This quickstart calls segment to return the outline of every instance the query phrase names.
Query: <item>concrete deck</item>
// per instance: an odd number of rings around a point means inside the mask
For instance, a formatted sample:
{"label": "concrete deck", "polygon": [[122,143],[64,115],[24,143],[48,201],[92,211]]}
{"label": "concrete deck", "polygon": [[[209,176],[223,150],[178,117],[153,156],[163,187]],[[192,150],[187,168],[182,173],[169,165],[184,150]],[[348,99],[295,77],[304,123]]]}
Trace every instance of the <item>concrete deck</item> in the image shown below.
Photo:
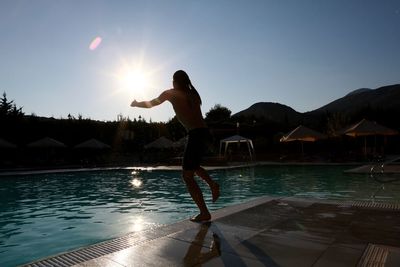
{"label": "concrete deck", "polygon": [[393,205],[361,202],[353,203],[325,202],[310,199],[278,198],[264,197],[239,205],[222,209],[213,213],[213,221],[208,224],[200,224],[184,221],[147,231],[132,234],[33,263],[25,266],[108,266],[112,267],[131,266],[291,266],[295,267],[308,266],[400,266],[400,204]]}

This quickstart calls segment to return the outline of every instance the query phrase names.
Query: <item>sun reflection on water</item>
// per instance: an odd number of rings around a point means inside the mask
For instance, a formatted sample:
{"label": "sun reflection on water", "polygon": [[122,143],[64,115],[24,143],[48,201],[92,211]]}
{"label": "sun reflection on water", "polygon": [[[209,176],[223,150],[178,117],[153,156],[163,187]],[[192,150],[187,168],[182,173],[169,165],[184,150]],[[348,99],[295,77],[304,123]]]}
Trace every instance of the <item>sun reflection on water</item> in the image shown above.
{"label": "sun reflection on water", "polygon": [[132,218],[132,223],[130,228],[131,232],[138,232],[144,229],[144,227],[146,223],[143,218],[142,216],[136,216]]}
{"label": "sun reflection on water", "polygon": [[130,183],[131,183],[132,186],[136,188],[140,188],[142,186],[143,182],[138,178],[133,178]]}

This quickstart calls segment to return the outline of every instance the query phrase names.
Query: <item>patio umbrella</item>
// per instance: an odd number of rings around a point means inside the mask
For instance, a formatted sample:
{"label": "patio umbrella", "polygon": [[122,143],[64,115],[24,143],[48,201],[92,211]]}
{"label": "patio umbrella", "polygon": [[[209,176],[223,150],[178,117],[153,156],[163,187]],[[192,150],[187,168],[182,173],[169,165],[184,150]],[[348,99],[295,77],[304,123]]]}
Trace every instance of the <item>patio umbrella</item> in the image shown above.
{"label": "patio umbrella", "polygon": [[5,140],[0,138],[0,148],[11,149],[17,148],[17,146],[16,145]]}
{"label": "patio umbrella", "polygon": [[364,119],[359,122],[343,130],[343,134],[354,137],[361,136],[382,135],[394,135],[398,134],[398,132],[394,130],[381,125],[375,122]]}
{"label": "patio umbrella", "polygon": [[109,145],[102,142],[94,138],[92,138],[77,145],[73,148],[80,149],[88,149],[99,150],[112,148]]}
{"label": "patio umbrella", "polygon": [[185,136],[183,137],[177,141],[174,142],[174,146],[178,148],[183,147],[186,145],[187,141],[187,136]]}
{"label": "patio umbrella", "polygon": [[374,136],[381,135],[385,136],[392,135],[397,135],[398,133],[397,131],[386,127],[379,124],[373,121],[365,120],[367,119],[362,119],[361,121],[341,131],[342,134],[354,137],[364,136],[364,153],[366,156],[366,149],[367,145],[366,138],[368,136]]}
{"label": "patio umbrella", "polygon": [[28,144],[27,146],[31,148],[65,148],[66,146],[65,144],[61,142],[56,140],[49,137],[44,137],[46,138],[43,138]]}
{"label": "patio umbrella", "polygon": [[145,146],[146,149],[150,148],[163,149],[170,148],[174,148],[175,146],[174,142],[167,138],[163,136],[151,142],[146,145]]}
{"label": "patio umbrella", "polygon": [[301,143],[302,154],[304,153],[303,144],[303,142],[314,142],[320,139],[323,139],[327,137],[325,135],[302,125],[300,125],[286,135],[283,136],[280,140],[280,142],[300,141]]}

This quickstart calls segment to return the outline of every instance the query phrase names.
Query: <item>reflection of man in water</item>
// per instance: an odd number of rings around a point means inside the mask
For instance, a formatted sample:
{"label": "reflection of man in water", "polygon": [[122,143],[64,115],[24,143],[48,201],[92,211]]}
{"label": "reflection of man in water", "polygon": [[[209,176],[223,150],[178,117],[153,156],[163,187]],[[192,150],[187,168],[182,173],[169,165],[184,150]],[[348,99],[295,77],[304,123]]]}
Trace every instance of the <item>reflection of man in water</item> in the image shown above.
{"label": "reflection of man in water", "polygon": [[205,263],[213,258],[217,257],[221,255],[220,238],[213,232],[213,239],[210,246],[208,251],[204,252],[200,250],[204,249],[203,244],[209,228],[211,223],[206,223],[201,225],[199,231],[189,247],[187,252],[184,258],[184,266],[195,266]]}
{"label": "reflection of man in water", "polygon": [[219,196],[219,186],[209,175],[205,169],[200,166],[202,157],[207,147],[210,137],[209,131],[201,113],[201,98],[197,91],[192,84],[187,73],[182,70],[179,70],[173,74],[173,89],[166,90],[160,94],[160,96],[150,101],[145,101],[137,102],[135,99],[131,104],[132,107],[150,108],[158,105],[167,100],[171,103],[178,119],[188,132],[188,140],[184,152],[182,177],[192,198],[200,210],[200,214],[190,219],[196,222],[208,221],[212,218],[205,203],[203,195],[201,190],[194,178],[195,173],[204,180],[209,186],[211,190],[213,202],[217,200]]}

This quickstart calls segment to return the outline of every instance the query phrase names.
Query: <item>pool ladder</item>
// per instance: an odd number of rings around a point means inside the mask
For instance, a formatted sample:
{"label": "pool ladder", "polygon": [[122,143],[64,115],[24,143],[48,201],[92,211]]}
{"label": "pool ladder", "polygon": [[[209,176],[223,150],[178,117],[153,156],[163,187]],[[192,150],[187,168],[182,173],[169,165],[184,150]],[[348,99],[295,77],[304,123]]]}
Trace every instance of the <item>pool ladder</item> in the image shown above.
{"label": "pool ladder", "polygon": [[[400,159],[400,157],[389,160],[385,162],[377,162],[377,164],[371,166],[370,171],[370,177],[375,179],[377,182],[382,183],[386,183],[391,182],[398,181],[400,177],[391,177],[388,179],[384,179],[387,178],[388,178],[388,174],[385,175],[385,165],[392,163]],[[376,175],[379,174],[379,176]]]}
{"label": "pool ladder", "polygon": [[400,177],[395,177],[397,176],[392,177],[388,177],[388,174],[385,175],[385,164],[387,164],[391,162],[393,162],[398,159],[385,162],[380,162],[376,164],[371,166],[370,171],[370,177],[380,184],[379,188],[373,193],[371,197],[374,202],[376,196],[381,190],[385,190],[385,184],[393,182],[400,181]]}
{"label": "pool ladder", "polygon": [[385,163],[379,163],[381,164],[372,165],[372,167],[370,169],[370,176],[373,177],[374,177],[374,173],[376,173],[376,169],[380,168],[379,169],[378,171],[380,174],[384,174],[384,169]]}

